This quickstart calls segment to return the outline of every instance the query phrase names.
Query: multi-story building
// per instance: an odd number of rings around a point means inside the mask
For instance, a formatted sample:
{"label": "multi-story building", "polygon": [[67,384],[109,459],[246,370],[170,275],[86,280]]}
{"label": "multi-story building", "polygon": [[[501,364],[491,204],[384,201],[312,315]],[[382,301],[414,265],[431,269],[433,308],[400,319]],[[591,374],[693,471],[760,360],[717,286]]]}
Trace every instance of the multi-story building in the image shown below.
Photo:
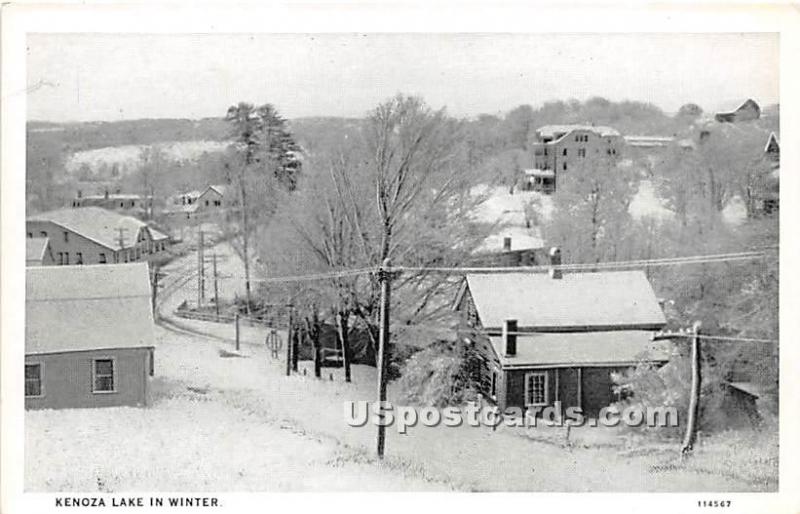
{"label": "multi-story building", "polygon": [[169,237],[137,219],[97,207],[85,207],[81,208],[68,208],[37,214],[26,218],[27,238],[48,238],[50,249],[57,265],[123,263],[147,260],[160,256],[166,249]]}
{"label": "multi-story building", "polygon": [[559,175],[565,173],[602,162],[616,162],[621,156],[625,142],[620,133],[611,127],[586,125],[549,125],[539,128],[535,133],[537,141],[533,144],[534,162],[535,170],[545,170],[554,172],[552,189],[555,190]]}

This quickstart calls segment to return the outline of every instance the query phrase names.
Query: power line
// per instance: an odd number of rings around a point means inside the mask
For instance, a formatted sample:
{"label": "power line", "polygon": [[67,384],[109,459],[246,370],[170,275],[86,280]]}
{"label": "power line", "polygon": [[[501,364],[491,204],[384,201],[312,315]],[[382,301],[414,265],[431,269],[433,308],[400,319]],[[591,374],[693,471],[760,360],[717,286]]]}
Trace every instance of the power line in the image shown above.
{"label": "power line", "polygon": [[[250,282],[271,283],[283,283],[321,280],[357,276],[377,273],[378,268],[361,268],[359,269],[354,269],[323,273],[301,275],[259,278],[251,278]],[[227,279],[245,279],[241,276],[230,275],[223,277]]]}
{"label": "power line", "polygon": [[499,273],[545,271],[553,269],[569,271],[599,270],[638,267],[652,267],[711,263],[732,262],[765,258],[766,253],[758,251],[743,252],[668,258],[633,260],[627,261],[615,261],[591,263],[549,265],[498,267],[421,267],[403,266],[393,267],[391,271],[413,271],[420,272],[424,271],[431,272],[460,274],[473,273]]}
{"label": "power line", "polygon": [[[431,267],[393,266],[386,271],[395,272],[424,272],[457,274],[478,273],[514,273],[544,271],[555,269],[567,271],[592,271],[625,268],[651,267],[732,262],[761,259],[768,256],[764,251],[748,251],[742,252],[664,258],[570,264],[502,267]],[[379,271],[380,267],[367,267],[312,274],[261,278],[251,278],[250,282],[271,283],[280,283],[323,280],[372,274]],[[225,279],[244,279],[244,277],[236,275],[227,275]]]}

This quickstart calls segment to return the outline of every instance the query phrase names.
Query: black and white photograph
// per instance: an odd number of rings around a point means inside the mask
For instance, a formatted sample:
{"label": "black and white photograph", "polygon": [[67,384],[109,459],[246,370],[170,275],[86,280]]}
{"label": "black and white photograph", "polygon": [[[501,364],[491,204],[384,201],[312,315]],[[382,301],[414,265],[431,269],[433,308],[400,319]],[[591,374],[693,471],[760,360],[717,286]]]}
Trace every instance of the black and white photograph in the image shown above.
{"label": "black and white photograph", "polygon": [[17,397],[22,460],[14,463],[25,494],[46,494],[49,507],[224,508],[225,493],[354,492],[692,493],[684,509],[730,508],[734,493],[776,493],[784,489],[781,435],[780,255],[781,172],[782,125],[781,32],[381,32],[126,32],[86,31],[27,32],[24,59],[24,133],[18,181],[25,182],[13,238],[4,218],[4,244],[24,245],[25,263],[12,269],[25,288],[12,298],[24,326]]}

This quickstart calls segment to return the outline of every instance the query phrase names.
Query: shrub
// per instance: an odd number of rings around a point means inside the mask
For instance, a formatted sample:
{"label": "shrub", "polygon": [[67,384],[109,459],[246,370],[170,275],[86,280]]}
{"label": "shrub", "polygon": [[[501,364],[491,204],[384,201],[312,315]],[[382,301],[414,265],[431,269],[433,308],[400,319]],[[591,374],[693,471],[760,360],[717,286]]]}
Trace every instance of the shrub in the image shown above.
{"label": "shrub", "polygon": [[476,399],[478,389],[474,374],[472,360],[473,354],[465,343],[440,340],[419,351],[405,361],[399,381],[399,401],[407,404],[438,407],[461,404]]}

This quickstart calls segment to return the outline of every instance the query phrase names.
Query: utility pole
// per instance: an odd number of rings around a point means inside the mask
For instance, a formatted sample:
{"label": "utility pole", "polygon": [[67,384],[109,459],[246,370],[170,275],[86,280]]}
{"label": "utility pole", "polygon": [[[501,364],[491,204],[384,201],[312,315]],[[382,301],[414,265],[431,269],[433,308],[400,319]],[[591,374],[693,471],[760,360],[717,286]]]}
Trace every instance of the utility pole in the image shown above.
{"label": "utility pole", "polygon": [[204,234],[201,227],[198,230],[199,241],[198,246],[198,280],[197,303],[198,310],[201,306],[205,297],[204,290]]}
{"label": "utility pole", "polygon": [[213,258],[213,265],[214,287],[214,296],[215,310],[217,321],[219,321],[220,310],[219,309],[218,283],[217,264],[216,254],[215,252],[212,254]]}
{"label": "utility pole", "polygon": [[158,316],[156,305],[157,305],[157,296],[158,286],[159,270],[156,265],[151,266],[152,271],[151,288],[151,305],[154,319],[157,320]]}
{"label": "utility pole", "polygon": [[118,244],[119,242],[120,249],[124,249],[125,245],[124,246],[125,238],[124,234],[127,230],[127,229],[123,227],[118,227],[117,229],[119,233],[118,240]]}
{"label": "utility pole", "polygon": [[391,274],[391,261],[387,258],[383,262],[379,271],[379,281],[381,286],[380,309],[379,344],[377,360],[378,376],[378,413],[377,454],[379,459],[383,459],[385,447],[384,405],[386,400],[387,372],[387,362],[389,358],[390,318]]}
{"label": "utility pole", "polygon": [[701,321],[695,321],[691,329],[688,333],[683,329],[676,332],[659,332],[653,336],[653,341],[678,338],[684,339],[688,335],[691,339],[691,371],[690,402],[688,407],[686,432],[681,447],[681,456],[682,458],[692,452],[696,439],[699,411],[699,399],[701,390],[702,376],[701,372],[702,366],[702,350],[700,341]]}
{"label": "utility pole", "polygon": [[702,379],[701,370],[702,359],[700,337],[701,321],[695,321],[692,328],[692,346],[691,355],[692,377],[690,399],[686,432],[681,449],[681,456],[683,457],[692,451],[696,439],[699,409],[699,399]]}
{"label": "utility pole", "polygon": [[293,308],[292,304],[288,302],[287,306],[288,310],[288,326],[287,330],[286,367],[286,375],[291,377],[292,365],[292,359],[293,347],[292,343],[293,339],[293,311],[292,313]]}

